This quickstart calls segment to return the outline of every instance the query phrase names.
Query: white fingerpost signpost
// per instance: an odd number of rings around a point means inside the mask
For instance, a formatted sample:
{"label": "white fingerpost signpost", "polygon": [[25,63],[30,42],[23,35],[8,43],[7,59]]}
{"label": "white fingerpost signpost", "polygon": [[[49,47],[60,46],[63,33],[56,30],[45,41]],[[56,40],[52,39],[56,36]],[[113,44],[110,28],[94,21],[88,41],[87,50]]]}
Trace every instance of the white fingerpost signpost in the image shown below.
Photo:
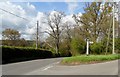
{"label": "white fingerpost signpost", "polygon": [[89,44],[93,44],[93,42],[91,41],[89,41],[88,37],[86,41],[87,41],[87,45],[86,49],[87,47],[86,51],[86,55],[89,55]]}
{"label": "white fingerpost signpost", "polygon": [[89,53],[89,39],[87,39],[87,44],[86,55],[90,54]]}

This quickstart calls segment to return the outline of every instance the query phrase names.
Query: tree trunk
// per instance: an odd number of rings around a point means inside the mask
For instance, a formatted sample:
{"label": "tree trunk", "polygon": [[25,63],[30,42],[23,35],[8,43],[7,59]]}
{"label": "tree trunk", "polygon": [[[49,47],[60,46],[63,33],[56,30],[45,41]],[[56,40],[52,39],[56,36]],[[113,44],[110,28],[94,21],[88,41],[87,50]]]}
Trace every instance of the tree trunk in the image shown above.
{"label": "tree trunk", "polygon": [[59,39],[56,39],[56,53],[59,53]]}

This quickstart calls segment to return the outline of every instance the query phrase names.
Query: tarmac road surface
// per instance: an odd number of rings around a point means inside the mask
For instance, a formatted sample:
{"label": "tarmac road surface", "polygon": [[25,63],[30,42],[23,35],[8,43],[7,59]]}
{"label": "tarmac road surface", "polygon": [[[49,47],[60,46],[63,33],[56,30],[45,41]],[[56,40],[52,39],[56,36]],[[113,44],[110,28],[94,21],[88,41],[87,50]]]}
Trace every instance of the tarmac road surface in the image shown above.
{"label": "tarmac road surface", "polygon": [[43,59],[28,61],[24,62],[14,63],[10,64],[2,65],[2,75],[118,75],[118,60],[111,61],[102,63],[90,64],[82,65],[70,66],[60,65],[59,62],[63,59],[61,58],[52,58],[50,59]]}

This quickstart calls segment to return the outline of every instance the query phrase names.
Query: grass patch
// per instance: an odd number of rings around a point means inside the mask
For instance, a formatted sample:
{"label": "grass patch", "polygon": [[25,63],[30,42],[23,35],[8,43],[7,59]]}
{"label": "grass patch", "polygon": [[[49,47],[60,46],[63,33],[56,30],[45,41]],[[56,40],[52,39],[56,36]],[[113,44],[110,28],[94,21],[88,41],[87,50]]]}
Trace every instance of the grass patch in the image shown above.
{"label": "grass patch", "polygon": [[83,55],[70,57],[64,58],[61,62],[61,64],[68,65],[73,65],[84,64],[88,64],[95,63],[108,61],[120,59],[120,54],[117,54],[113,55],[88,55],[90,56]]}

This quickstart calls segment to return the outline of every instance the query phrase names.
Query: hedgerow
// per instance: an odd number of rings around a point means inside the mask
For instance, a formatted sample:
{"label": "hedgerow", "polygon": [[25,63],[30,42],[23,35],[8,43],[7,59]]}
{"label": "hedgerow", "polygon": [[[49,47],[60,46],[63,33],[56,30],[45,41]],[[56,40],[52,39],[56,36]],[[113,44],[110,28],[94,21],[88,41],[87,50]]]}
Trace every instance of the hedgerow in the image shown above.
{"label": "hedgerow", "polygon": [[2,64],[4,64],[18,62],[31,60],[38,59],[52,58],[63,57],[69,57],[72,55],[70,53],[66,54],[67,53],[52,53],[51,51],[43,49],[37,49],[30,47],[17,47],[11,46],[13,47],[9,46],[3,46],[1,47],[0,48],[1,49],[3,50],[1,51],[0,52],[1,54],[2,52]]}
{"label": "hedgerow", "polygon": [[39,59],[48,58],[52,58],[53,56],[52,52],[47,50],[43,50],[30,48],[24,48],[20,47],[22,48],[18,47],[6,47],[2,46],[1,49],[2,47],[2,64],[4,64],[14,62],[18,62],[28,60]]}

